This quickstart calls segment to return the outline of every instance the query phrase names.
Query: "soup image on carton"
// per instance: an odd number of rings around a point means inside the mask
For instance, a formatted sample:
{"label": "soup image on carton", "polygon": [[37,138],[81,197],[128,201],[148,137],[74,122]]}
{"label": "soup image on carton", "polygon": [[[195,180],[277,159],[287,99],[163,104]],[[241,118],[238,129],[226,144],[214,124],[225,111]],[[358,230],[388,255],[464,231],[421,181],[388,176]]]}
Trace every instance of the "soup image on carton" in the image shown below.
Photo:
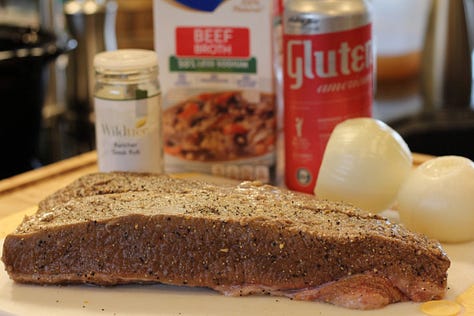
{"label": "soup image on carton", "polygon": [[270,94],[258,96],[256,102],[247,97],[245,91],[224,91],[212,93],[203,93],[192,97],[167,109],[162,116],[165,122],[164,136],[166,140],[164,149],[167,154],[193,161],[225,161],[262,156],[274,150],[275,141],[274,128],[275,130],[274,97]]}

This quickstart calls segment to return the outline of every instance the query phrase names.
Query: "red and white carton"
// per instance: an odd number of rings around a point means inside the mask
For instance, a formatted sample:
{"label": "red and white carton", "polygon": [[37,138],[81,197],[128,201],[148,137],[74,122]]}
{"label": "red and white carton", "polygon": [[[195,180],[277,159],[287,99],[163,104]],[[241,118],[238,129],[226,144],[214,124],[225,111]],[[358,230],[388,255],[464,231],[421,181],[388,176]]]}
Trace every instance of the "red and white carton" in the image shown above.
{"label": "red and white carton", "polygon": [[276,160],[276,125],[277,121],[272,56],[272,0],[228,0],[224,1],[154,0],[155,48],[157,52],[160,68],[160,81],[162,85],[164,161],[166,172],[201,172],[240,179],[270,182],[274,180]]}

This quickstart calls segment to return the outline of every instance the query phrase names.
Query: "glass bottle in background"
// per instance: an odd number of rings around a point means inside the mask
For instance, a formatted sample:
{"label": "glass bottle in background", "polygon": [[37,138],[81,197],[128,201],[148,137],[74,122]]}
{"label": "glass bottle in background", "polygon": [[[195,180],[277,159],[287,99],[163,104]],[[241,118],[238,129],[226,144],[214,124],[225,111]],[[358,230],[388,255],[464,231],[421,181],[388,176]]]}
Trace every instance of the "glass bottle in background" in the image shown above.
{"label": "glass bottle in background", "polygon": [[381,81],[388,80],[402,80],[419,75],[424,37],[431,0],[399,0],[395,1],[387,0],[372,0],[374,12],[374,33],[377,55],[377,64],[376,66],[377,80]]}
{"label": "glass bottle in background", "polygon": [[395,121],[402,119],[407,115],[419,112],[423,106],[423,100],[420,90],[421,59],[431,0],[400,0],[396,1],[388,0],[372,0],[374,12],[374,41],[376,49],[376,84],[373,116],[391,124]]}
{"label": "glass bottle in background", "polygon": [[161,117],[161,94],[158,76],[158,67],[157,56],[154,51],[138,49],[123,49],[114,51],[103,52],[96,55],[94,59],[95,77],[95,87],[94,102],[96,141],[97,146],[99,170],[107,172],[112,171],[163,172],[163,155]]}

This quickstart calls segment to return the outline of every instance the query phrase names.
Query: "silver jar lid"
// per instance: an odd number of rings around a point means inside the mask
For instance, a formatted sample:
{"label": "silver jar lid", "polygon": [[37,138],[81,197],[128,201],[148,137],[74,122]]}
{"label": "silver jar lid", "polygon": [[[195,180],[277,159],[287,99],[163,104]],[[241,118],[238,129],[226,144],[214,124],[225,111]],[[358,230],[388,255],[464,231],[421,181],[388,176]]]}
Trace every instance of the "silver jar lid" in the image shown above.
{"label": "silver jar lid", "polygon": [[157,54],[154,51],[141,49],[120,49],[118,50],[102,52],[97,54],[94,59],[94,68],[99,71],[112,71],[117,72],[156,67],[158,66]]}

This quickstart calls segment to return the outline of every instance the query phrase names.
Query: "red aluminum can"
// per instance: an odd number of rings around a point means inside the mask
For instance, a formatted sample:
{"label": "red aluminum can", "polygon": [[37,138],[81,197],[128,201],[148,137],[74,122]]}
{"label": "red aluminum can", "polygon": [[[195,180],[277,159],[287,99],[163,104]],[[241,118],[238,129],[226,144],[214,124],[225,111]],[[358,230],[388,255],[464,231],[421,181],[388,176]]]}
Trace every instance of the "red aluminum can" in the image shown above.
{"label": "red aluminum can", "polygon": [[374,54],[372,39],[372,13],[369,3],[364,0],[286,0],[283,17],[283,74],[285,157],[285,184],[290,189],[309,193],[313,191],[326,145],[332,131],[339,122],[354,117],[371,116],[372,110],[374,78]]}

